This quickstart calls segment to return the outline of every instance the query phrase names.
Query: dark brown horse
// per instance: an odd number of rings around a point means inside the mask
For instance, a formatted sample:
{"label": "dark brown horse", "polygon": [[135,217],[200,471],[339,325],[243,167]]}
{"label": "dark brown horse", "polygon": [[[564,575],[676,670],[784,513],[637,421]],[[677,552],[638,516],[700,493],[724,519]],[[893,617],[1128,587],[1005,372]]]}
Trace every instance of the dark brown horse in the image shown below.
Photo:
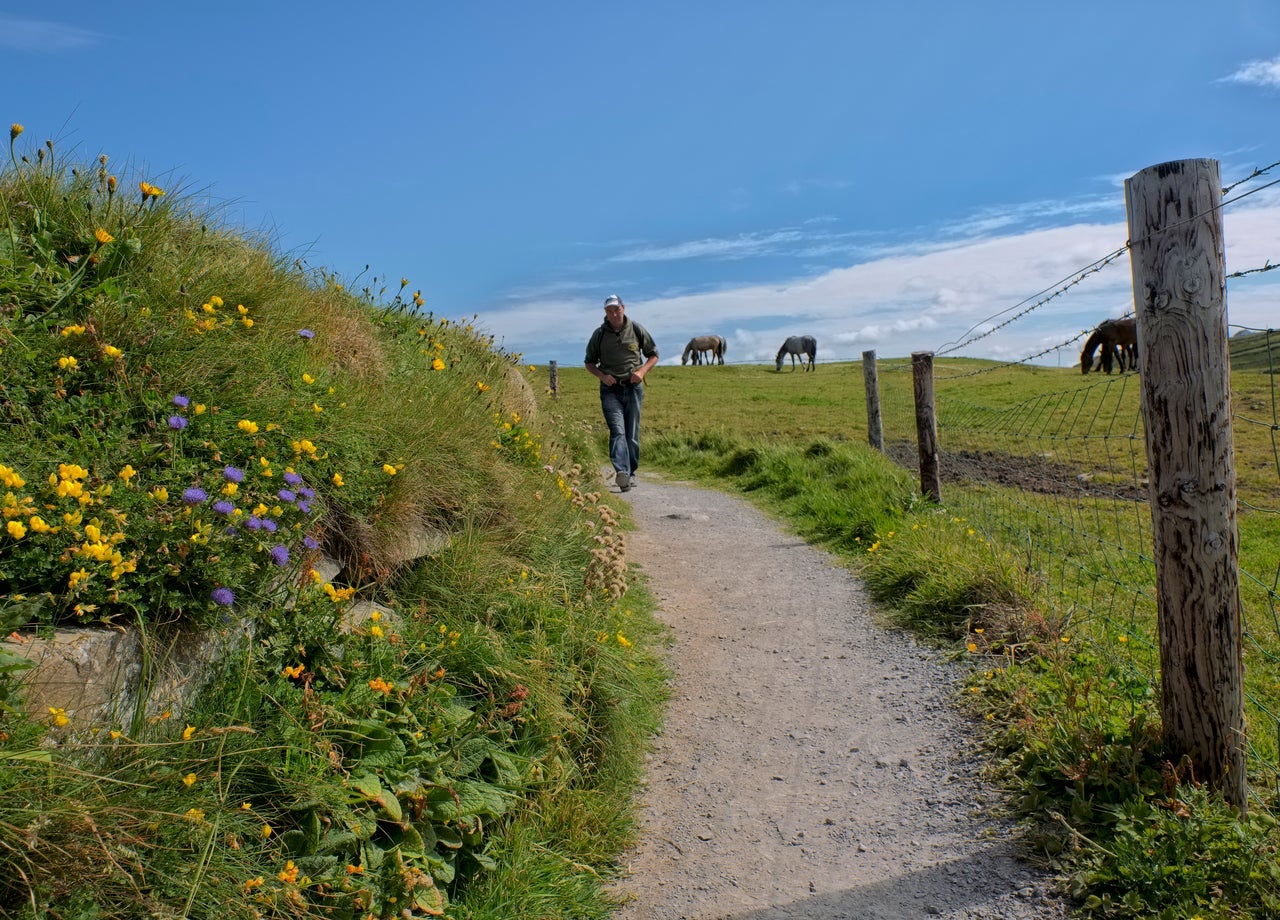
{"label": "dark brown horse", "polygon": [[[1099,324],[1086,341],[1080,357],[1081,372],[1086,375],[1092,370],[1103,370],[1109,375],[1115,365],[1122,373],[1126,370],[1137,370],[1138,355],[1136,319],[1130,317],[1121,319],[1108,319]],[[1096,367],[1094,356],[1100,349],[1099,357]]]}

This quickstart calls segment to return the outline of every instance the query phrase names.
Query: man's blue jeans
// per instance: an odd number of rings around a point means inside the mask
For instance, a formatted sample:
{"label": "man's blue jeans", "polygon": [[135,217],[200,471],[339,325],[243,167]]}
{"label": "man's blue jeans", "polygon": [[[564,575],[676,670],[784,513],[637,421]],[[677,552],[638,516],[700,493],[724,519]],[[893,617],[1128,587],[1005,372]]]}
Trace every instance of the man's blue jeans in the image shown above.
{"label": "man's blue jeans", "polygon": [[640,457],[639,431],[644,389],[643,384],[626,384],[618,383],[611,387],[600,384],[600,395],[602,411],[609,429],[609,449],[610,459],[615,471],[631,474],[638,468]]}

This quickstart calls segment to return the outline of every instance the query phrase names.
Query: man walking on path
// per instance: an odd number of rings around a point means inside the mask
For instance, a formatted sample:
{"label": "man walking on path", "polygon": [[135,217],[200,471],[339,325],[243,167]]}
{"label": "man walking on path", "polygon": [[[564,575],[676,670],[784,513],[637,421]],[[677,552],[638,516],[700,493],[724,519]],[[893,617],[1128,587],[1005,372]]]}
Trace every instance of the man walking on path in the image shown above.
{"label": "man walking on path", "polygon": [[605,320],[592,334],[586,347],[585,366],[589,372],[600,380],[600,395],[602,411],[610,432],[609,445],[610,459],[615,471],[615,480],[621,492],[628,492],[633,484],[640,457],[639,430],[644,391],[643,378],[659,359],[656,343],[644,327],[626,317],[624,304],[618,295],[610,295],[604,302]]}

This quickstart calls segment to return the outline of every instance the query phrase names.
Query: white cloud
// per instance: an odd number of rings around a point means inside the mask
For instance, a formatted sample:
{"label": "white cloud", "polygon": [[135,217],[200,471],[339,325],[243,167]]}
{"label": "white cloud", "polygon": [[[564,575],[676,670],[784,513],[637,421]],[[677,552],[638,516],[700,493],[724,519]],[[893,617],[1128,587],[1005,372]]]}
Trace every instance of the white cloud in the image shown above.
{"label": "white cloud", "polygon": [[1223,78],[1218,82],[1231,82],[1249,85],[1280,88],[1280,57],[1269,60],[1252,61],[1245,64],[1229,76]]}
{"label": "white cloud", "polygon": [[[789,335],[812,334],[819,340],[818,361],[855,360],[869,347],[885,358],[903,358],[916,351],[940,351],[954,343],[967,343],[953,354],[1018,361],[1051,350],[1036,362],[1069,366],[1077,359],[1080,332],[1132,309],[1132,281],[1127,253],[1081,279],[1080,272],[1123,246],[1128,233],[1122,214],[1116,219],[966,239],[924,238],[900,245],[864,246],[841,267],[759,283],[724,286],[714,290],[678,290],[631,297],[627,314],[644,324],[657,339],[664,363],[678,363],[683,344],[694,335],[717,333],[729,339],[728,363],[772,362],[781,342]],[[538,361],[544,353],[577,363],[588,334],[601,319],[594,287],[590,296],[567,290],[515,304],[489,318],[508,346]],[[1228,207],[1224,214],[1227,271],[1231,272],[1280,263],[1280,188],[1264,189]],[[1277,325],[1280,271],[1228,280],[1228,314],[1233,325],[1260,328]],[[784,239],[767,234],[741,239],[737,248],[814,245],[809,236],[788,230]],[[734,250],[732,241],[703,241],[706,254]],[[1045,211],[1043,203],[1026,209]]]}
{"label": "white cloud", "polygon": [[783,244],[797,242],[803,237],[799,230],[781,230],[763,234],[744,234],[728,239],[705,239],[664,246],[646,246],[615,255],[608,261],[619,262],[650,262],[705,258],[728,260],[749,258],[778,251]]}
{"label": "white cloud", "polygon": [[97,43],[98,37],[96,33],[80,27],[47,20],[28,19],[0,13],[0,46],[27,52],[54,52],[72,50]]}

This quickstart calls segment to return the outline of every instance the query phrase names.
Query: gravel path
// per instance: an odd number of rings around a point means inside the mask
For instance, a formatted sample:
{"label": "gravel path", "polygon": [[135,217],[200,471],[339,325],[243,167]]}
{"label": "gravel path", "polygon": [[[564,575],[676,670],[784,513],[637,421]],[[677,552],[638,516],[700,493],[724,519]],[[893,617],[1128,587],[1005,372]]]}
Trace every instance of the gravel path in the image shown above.
{"label": "gravel path", "polygon": [[966,721],[953,707],[958,671],[908,635],[876,625],[860,582],[830,556],[799,539],[739,498],[683,483],[666,483],[646,476],[620,500],[630,503],[639,529],[628,535],[628,559],[646,575],[676,640],[668,656],[674,679],[667,724],[650,757],[641,798],[641,844],[624,858],[628,874],[617,884],[618,920],[876,920],[931,917],[1006,920],[1066,917],[1047,876],[1016,859],[1012,829],[989,816],[1000,796],[978,780],[980,766]]}

